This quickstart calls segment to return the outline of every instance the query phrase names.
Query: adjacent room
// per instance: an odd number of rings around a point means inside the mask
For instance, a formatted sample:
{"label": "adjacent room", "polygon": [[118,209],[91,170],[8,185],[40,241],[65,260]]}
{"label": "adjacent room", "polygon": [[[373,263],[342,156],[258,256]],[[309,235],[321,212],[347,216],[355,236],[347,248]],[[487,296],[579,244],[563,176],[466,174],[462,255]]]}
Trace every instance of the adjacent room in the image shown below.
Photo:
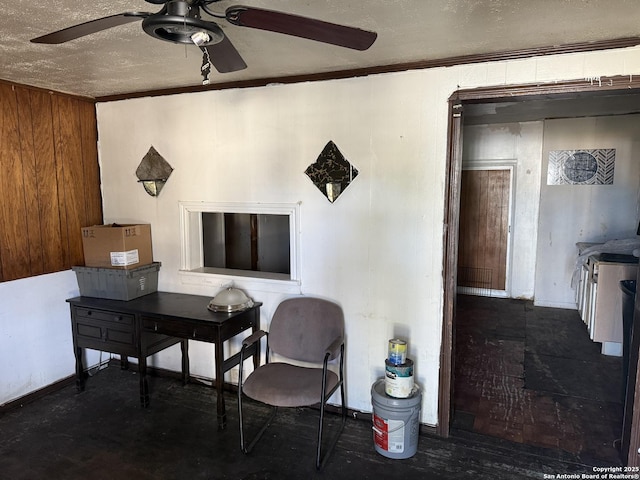
{"label": "adjacent room", "polygon": [[[576,97],[551,100],[539,97],[520,102],[474,104],[465,108],[464,143],[458,264],[457,340],[456,426],[540,447],[556,447],[592,459],[617,459],[622,436],[627,371],[623,372],[622,343],[623,292],[619,287],[619,280],[634,280],[637,275],[637,260],[633,255],[583,259],[603,252],[631,253],[637,246],[636,226],[624,216],[636,208],[639,176],[634,150],[638,124],[636,96],[631,94]],[[556,184],[551,167],[561,149],[573,150],[581,143],[587,151],[596,145],[617,145],[616,153],[622,173],[609,185]],[[615,318],[618,330],[603,325]],[[587,288],[595,290],[594,284],[600,291],[584,296]],[[607,270],[615,272],[610,281],[604,276]],[[595,243],[582,259],[583,251]],[[593,266],[602,271],[588,273]]]}

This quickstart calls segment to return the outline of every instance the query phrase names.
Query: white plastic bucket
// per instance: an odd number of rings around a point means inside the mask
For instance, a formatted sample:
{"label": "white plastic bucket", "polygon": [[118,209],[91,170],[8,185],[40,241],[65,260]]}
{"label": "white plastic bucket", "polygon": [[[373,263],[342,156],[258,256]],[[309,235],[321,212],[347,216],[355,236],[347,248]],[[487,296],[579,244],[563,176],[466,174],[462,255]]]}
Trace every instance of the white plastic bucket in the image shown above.
{"label": "white plastic bucket", "polygon": [[414,391],[412,395],[406,398],[394,398],[385,393],[385,380],[381,379],[374,383],[371,389],[373,410],[373,438],[376,451],[387,458],[402,459],[410,458],[416,453],[419,435],[419,418],[421,406],[421,392],[418,386],[414,384]]}

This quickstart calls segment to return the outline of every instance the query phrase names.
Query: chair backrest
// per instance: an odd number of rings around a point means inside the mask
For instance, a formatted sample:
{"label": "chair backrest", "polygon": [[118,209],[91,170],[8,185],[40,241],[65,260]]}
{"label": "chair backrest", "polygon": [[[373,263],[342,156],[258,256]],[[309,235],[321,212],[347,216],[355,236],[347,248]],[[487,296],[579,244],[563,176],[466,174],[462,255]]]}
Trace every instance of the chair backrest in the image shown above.
{"label": "chair backrest", "polygon": [[272,319],[269,330],[269,347],[278,354],[295,360],[318,363],[324,360],[325,350],[336,337],[344,338],[344,316],[341,307],[331,301],[310,297],[297,297],[284,300],[278,305]]}

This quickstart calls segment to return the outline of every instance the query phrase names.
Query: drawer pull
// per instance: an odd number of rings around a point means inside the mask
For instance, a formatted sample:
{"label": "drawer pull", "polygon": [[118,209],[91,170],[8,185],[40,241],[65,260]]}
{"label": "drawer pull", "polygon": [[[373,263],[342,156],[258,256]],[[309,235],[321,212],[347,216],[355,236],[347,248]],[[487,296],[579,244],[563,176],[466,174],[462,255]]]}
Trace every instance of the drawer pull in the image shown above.
{"label": "drawer pull", "polygon": [[158,330],[158,326],[157,322],[154,322],[154,331],[157,331]]}
{"label": "drawer pull", "polygon": [[192,333],[192,337],[195,338],[196,336],[196,329],[194,329]]}

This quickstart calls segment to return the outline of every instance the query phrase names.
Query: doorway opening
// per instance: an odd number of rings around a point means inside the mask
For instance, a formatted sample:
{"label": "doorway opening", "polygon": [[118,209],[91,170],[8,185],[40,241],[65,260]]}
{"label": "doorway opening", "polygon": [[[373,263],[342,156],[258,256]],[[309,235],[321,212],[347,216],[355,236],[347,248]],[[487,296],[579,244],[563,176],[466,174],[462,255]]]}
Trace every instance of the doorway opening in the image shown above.
{"label": "doorway opening", "polygon": [[[536,116],[544,115],[539,119],[556,118],[560,115],[571,117],[636,113],[640,110],[635,102],[640,84],[630,84],[630,78],[615,77],[605,89],[586,82],[572,82],[560,85],[546,86],[541,85],[456,92],[450,99],[450,128],[447,205],[446,211],[447,233],[445,240],[445,300],[441,365],[440,402],[438,431],[442,435],[448,435],[455,408],[455,371],[453,366],[457,360],[454,341],[461,303],[458,302],[460,272],[459,267],[460,253],[464,254],[459,227],[462,228],[463,216],[461,200],[463,193],[462,185],[463,171],[463,126],[467,125],[463,119],[468,110],[475,110],[475,120],[486,121],[480,117],[500,105],[502,112],[512,116],[510,121],[531,121]],[[521,309],[530,312],[533,304],[525,301]],[[610,100],[612,112],[603,113],[603,105],[607,105]],[[539,107],[544,104],[550,108],[542,114]],[[633,432],[631,444],[637,440],[638,432]],[[626,105],[626,112],[616,110],[622,104]],[[506,302],[523,302],[507,298]]]}

